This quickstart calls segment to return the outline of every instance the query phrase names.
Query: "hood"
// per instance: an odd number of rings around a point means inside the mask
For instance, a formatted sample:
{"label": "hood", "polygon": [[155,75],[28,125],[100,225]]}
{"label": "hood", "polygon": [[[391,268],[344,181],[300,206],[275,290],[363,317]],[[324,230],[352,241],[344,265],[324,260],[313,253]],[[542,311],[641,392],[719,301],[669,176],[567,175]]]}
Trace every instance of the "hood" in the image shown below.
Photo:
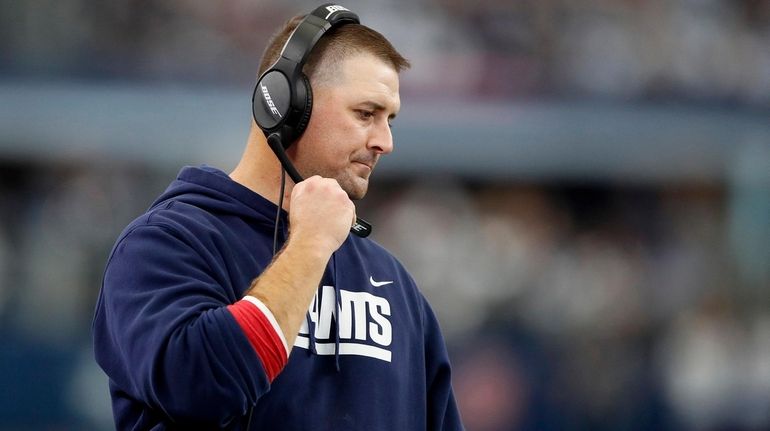
{"label": "hood", "polygon": [[[234,181],[224,172],[218,169],[204,165],[196,167],[190,166],[182,168],[177,177],[152,205],[151,210],[171,200],[182,202],[197,207],[213,214],[230,215],[247,220],[251,223],[263,225],[271,229],[274,227],[277,205],[246,187]],[[285,227],[288,219],[286,211],[281,210],[281,222]]]}

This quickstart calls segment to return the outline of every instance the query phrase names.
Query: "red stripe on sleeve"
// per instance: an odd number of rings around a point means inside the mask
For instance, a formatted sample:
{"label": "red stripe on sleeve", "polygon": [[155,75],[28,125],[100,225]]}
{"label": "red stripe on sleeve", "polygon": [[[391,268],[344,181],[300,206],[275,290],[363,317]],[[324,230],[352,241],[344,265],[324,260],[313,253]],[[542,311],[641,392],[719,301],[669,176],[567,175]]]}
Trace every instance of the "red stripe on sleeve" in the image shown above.
{"label": "red stripe on sleeve", "polygon": [[286,350],[280,337],[267,318],[257,306],[245,300],[241,300],[227,307],[244,332],[262,363],[270,382],[272,382],[275,378],[286,365],[288,361]]}

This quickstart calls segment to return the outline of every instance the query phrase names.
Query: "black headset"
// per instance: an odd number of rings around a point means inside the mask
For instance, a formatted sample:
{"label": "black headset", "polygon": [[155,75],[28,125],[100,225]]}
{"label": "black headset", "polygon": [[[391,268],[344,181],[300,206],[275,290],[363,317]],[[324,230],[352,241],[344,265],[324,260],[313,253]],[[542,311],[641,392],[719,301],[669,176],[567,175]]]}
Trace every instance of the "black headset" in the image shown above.
{"label": "black headset", "polygon": [[[330,29],[350,23],[360,24],[359,16],[342,6],[330,3],[319,6],[301,21],[286,42],[277,61],[273,64],[259,77],[252,96],[252,113],[255,121],[265,134],[268,144],[294,182],[299,184],[303,179],[286,154],[285,150],[302,135],[306,128],[312,112],[312,90],[308,79],[302,69],[312,50],[322,36]],[[351,232],[361,237],[367,237],[371,232],[373,227],[367,222],[359,218],[352,227]]]}

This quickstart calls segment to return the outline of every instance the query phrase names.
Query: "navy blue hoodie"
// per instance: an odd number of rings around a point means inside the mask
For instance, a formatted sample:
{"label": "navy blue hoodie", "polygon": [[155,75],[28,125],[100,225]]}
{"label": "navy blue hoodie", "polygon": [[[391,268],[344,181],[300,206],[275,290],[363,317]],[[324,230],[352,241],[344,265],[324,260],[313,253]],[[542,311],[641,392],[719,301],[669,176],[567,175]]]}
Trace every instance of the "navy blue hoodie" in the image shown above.
{"label": "navy blue hoodie", "polygon": [[[462,430],[451,386],[449,360],[435,315],[402,265],[376,242],[351,235],[331,259],[284,369],[270,383],[262,362],[227,306],[238,302],[272,258],[274,220],[277,206],[230,179],[224,172],[208,167],[186,167],[146,213],[132,222],[120,235],[109,258],[95,312],[93,331],[96,360],[108,375],[117,429],[123,430],[222,429],[281,430]],[[282,212],[279,248],[285,239],[287,216]]]}

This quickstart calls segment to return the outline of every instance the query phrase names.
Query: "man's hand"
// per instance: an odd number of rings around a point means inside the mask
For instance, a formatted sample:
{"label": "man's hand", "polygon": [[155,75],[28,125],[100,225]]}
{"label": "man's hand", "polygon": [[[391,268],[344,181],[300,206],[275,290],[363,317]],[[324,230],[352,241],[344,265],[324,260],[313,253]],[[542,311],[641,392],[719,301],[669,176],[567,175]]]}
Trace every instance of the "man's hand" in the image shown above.
{"label": "man's hand", "polygon": [[293,344],[313,296],[317,289],[326,266],[331,256],[346,240],[355,217],[355,208],[345,191],[339,185],[336,180],[317,176],[313,176],[295,185],[292,191],[289,211],[290,231],[287,243],[268,268],[254,280],[247,294],[257,298],[272,312],[290,348]]}
{"label": "man's hand", "polygon": [[289,216],[290,224],[290,242],[298,241],[311,247],[317,247],[319,251],[326,252],[330,255],[344,243],[355,220],[355,206],[346,193],[334,179],[313,176],[295,185],[292,191]]}

